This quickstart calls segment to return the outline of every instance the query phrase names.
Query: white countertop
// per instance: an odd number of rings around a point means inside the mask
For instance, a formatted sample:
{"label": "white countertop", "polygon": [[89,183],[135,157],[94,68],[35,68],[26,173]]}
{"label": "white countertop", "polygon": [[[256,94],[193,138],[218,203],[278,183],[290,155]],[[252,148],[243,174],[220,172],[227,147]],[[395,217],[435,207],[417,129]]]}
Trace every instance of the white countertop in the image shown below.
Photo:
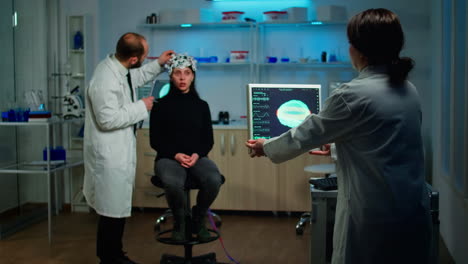
{"label": "white countertop", "polygon": [[248,129],[247,122],[245,119],[240,119],[242,120],[231,120],[229,124],[213,124],[213,129]]}
{"label": "white countertop", "polygon": [[[248,129],[247,122],[244,118],[243,120],[231,120],[229,124],[223,125],[225,124],[213,124],[213,128],[214,130],[221,129]],[[149,123],[146,119],[142,127],[148,129],[149,127]]]}

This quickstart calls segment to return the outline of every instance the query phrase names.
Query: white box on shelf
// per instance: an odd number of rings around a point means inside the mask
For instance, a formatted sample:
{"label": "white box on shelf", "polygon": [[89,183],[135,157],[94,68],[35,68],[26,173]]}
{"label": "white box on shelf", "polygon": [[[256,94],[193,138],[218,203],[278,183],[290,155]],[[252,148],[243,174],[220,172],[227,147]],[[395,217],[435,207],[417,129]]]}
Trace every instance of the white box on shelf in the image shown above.
{"label": "white box on shelf", "polygon": [[307,7],[291,7],[284,10],[285,11],[287,12],[288,21],[295,22],[301,22],[308,21]]}
{"label": "white box on shelf", "polygon": [[205,23],[214,22],[214,18],[213,11],[208,9],[202,8],[197,9],[171,9],[161,10],[159,13],[159,22],[163,24],[168,24],[189,23]]}
{"label": "white box on shelf", "polygon": [[248,56],[249,52],[247,51],[231,51],[230,54],[230,62],[233,63],[239,63],[248,62]]}
{"label": "white box on shelf", "polygon": [[226,23],[238,23],[243,22],[243,19],[242,19],[244,12],[240,11],[224,11],[226,12],[222,12],[222,17],[221,22]]}
{"label": "white box on shelf", "polygon": [[267,22],[272,22],[283,21],[287,20],[287,12],[285,11],[265,11],[267,12],[263,12],[264,16],[264,21]]}
{"label": "white box on shelf", "polygon": [[330,5],[326,5],[324,6],[319,6],[316,8],[317,16],[316,16],[318,21],[334,21],[343,22],[347,20],[347,15],[346,8],[343,6]]}

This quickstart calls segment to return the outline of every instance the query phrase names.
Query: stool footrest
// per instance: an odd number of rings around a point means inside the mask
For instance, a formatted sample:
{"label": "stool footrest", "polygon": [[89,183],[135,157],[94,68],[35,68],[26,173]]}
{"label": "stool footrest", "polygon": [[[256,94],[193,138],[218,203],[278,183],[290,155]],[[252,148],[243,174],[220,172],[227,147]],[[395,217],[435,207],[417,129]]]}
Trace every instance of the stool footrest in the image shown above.
{"label": "stool footrest", "polygon": [[163,255],[160,262],[162,264],[184,264],[188,263],[195,264],[216,264],[216,254],[214,253],[209,253],[202,255],[193,257],[190,259],[186,259],[183,257],[172,255],[167,254],[163,254]]}
{"label": "stool footrest", "polygon": [[173,240],[169,237],[162,237],[162,235],[172,232],[173,229],[170,229],[160,232],[155,235],[156,240],[164,244],[177,245],[194,245],[208,243],[216,240],[219,238],[219,234],[216,230],[208,229],[208,230],[212,235],[210,239],[206,241],[200,241],[193,237],[192,236],[190,240],[182,241],[175,241]]}

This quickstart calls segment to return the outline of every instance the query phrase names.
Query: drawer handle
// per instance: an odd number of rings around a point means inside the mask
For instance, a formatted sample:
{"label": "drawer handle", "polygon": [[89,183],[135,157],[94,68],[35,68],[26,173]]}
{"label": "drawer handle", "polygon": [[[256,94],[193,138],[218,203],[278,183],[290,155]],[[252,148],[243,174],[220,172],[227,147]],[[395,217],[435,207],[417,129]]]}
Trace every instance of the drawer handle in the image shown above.
{"label": "drawer handle", "polygon": [[230,145],[231,151],[231,155],[234,156],[236,151],[235,146],[235,136],[233,135],[231,135]]}
{"label": "drawer handle", "polygon": [[220,136],[220,140],[221,148],[220,146],[221,154],[223,157],[225,153],[225,138],[224,134],[221,134]]}
{"label": "drawer handle", "polygon": [[157,156],[156,152],[144,152],[144,156],[155,157]]}

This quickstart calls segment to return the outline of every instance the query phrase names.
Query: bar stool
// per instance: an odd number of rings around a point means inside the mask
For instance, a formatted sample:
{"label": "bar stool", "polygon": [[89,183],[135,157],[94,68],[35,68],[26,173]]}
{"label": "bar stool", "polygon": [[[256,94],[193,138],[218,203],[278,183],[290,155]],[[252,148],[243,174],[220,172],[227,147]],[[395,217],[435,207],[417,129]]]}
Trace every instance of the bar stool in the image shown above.
{"label": "bar stool", "polygon": [[[169,237],[163,236],[173,231],[173,229],[169,229],[161,232],[161,223],[165,222],[168,217],[172,217],[172,213],[169,208],[165,213],[156,220],[154,228],[155,234],[155,239],[161,243],[173,245],[184,245],[184,257],[167,254],[162,255],[160,263],[165,264],[216,264],[216,254],[213,252],[198,256],[193,257],[192,252],[193,246],[200,244],[208,243],[216,240],[219,238],[219,234],[216,230],[208,229],[208,230],[212,235],[210,239],[202,242],[193,237],[192,236],[191,215],[190,211],[186,213],[186,222],[185,220],[186,228],[186,237],[185,241],[174,241]],[[200,189],[195,182],[190,180],[190,175],[188,175],[184,190],[186,197],[186,207],[189,211],[191,207],[190,194],[190,190]],[[152,184],[163,189],[163,185],[159,178],[153,175],[151,179]],[[218,228],[221,224],[221,220],[219,216],[213,213],[211,213],[216,219],[215,223]],[[222,184],[226,181],[222,174]],[[161,197],[165,195],[164,193],[157,195],[157,197]]]}
{"label": "bar stool", "polygon": [[[317,164],[311,165],[304,167],[304,171],[307,172],[317,174],[321,174],[328,178],[332,174],[336,173],[336,166],[334,162],[329,164]],[[301,216],[295,228],[297,235],[302,235],[304,231],[305,226],[307,222],[310,222],[311,218],[311,212],[304,212]],[[332,153],[330,144],[326,144],[323,149],[319,150],[311,151],[308,153],[311,155],[318,155],[325,156],[332,155],[332,159],[336,160],[335,159],[334,151]],[[310,178],[309,181],[310,184]]]}

